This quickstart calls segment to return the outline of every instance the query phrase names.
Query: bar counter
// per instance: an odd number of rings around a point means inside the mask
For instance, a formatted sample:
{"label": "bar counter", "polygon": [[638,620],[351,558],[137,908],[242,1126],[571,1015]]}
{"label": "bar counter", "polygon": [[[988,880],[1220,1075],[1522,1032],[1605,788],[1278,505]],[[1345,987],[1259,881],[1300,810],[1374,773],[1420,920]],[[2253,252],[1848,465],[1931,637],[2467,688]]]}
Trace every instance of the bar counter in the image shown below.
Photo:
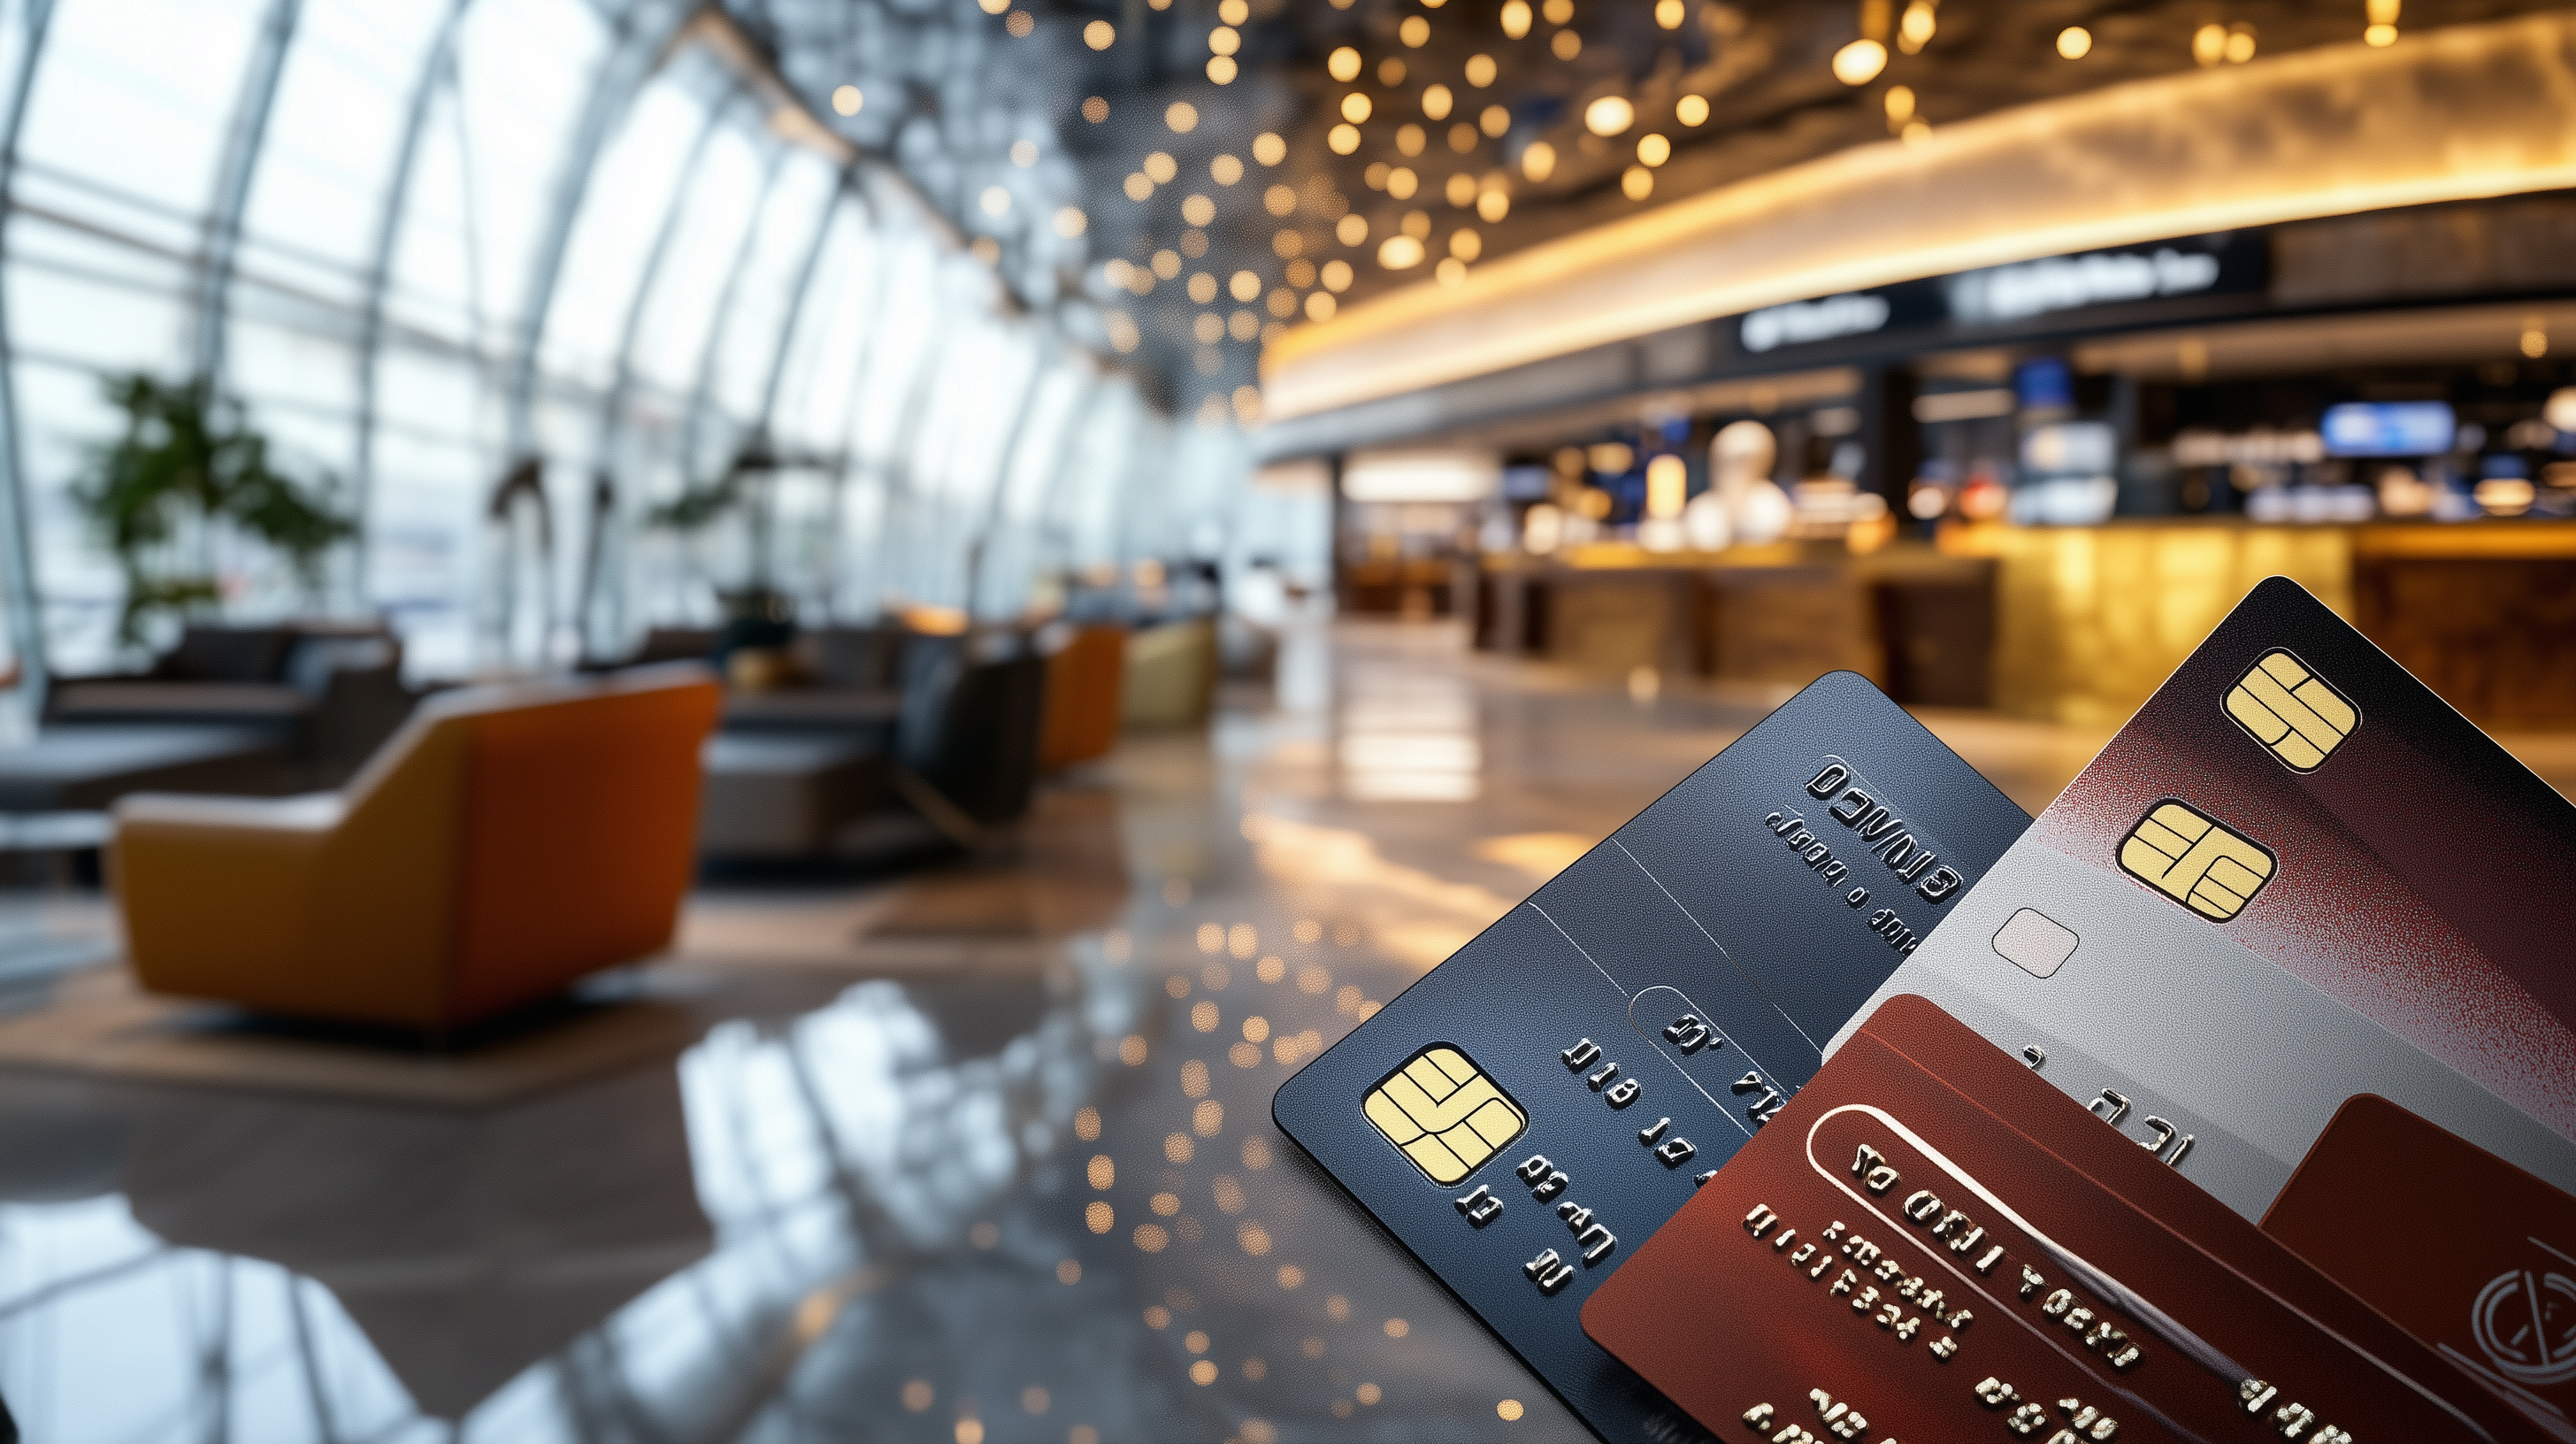
{"label": "bar counter", "polygon": [[1459,610],[1473,616],[1477,646],[1621,674],[1640,666],[1732,680],[1797,684],[1834,667],[1862,672],[1909,705],[1988,706],[2010,714],[2089,726],[2124,720],[2258,580],[2278,573],[2299,581],[2482,726],[2508,728],[2576,727],[2576,521],[2495,520],[2458,524],[2256,525],[2232,519],[2150,519],[2083,528],[1946,525],[1932,543],[1902,542],[1857,556],[1839,542],[1784,542],[1712,553],[1652,553],[1629,543],[1590,543],[1547,558],[1489,554],[1460,575]]}

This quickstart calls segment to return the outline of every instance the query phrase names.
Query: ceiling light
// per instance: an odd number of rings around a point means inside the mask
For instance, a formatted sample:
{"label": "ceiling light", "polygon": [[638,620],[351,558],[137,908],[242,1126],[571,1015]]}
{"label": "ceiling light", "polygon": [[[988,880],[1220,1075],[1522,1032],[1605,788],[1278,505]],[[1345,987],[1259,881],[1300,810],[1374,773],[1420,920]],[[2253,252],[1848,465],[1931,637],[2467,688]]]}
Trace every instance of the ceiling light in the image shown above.
{"label": "ceiling light", "polygon": [[1242,45],[1239,31],[1227,26],[1220,26],[1210,32],[1208,40],[1209,49],[1216,55],[1229,56],[1236,54]]}
{"label": "ceiling light", "polygon": [[1549,23],[1561,26],[1570,23],[1574,14],[1574,6],[1571,0],[1545,0],[1541,8],[1544,17]]}
{"label": "ceiling light", "polygon": [[[1213,312],[1203,312],[1193,321],[1193,335],[1201,345],[1213,345],[1223,338],[1224,332],[1224,320]],[[1204,278],[1193,278],[1192,292],[1195,300],[1197,288],[1196,281]]]}
{"label": "ceiling light", "polygon": [[1345,95],[1340,103],[1340,113],[1345,120],[1353,124],[1364,122],[1370,118],[1373,108],[1370,98],[1363,92],[1353,91]]}
{"label": "ceiling light", "polygon": [[1913,117],[1916,104],[1915,93],[1908,87],[1900,85],[1890,88],[1884,98],[1885,112],[1891,128],[1898,128]]}
{"label": "ceiling light", "polygon": [[1396,144],[1400,153],[1407,157],[1419,156],[1427,146],[1427,135],[1419,124],[1407,123],[1399,128],[1396,134]]}
{"label": "ceiling light", "polygon": [[1470,85],[1479,88],[1490,86],[1497,76],[1497,65],[1491,56],[1479,53],[1472,55],[1464,62],[1463,73]]}
{"label": "ceiling light", "polygon": [[1503,105],[1490,105],[1480,114],[1479,123],[1484,134],[1498,139],[1507,133],[1511,124],[1511,114]]}
{"label": "ceiling light", "polygon": [[2193,34],[2192,51],[2195,62],[2203,66],[2214,66],[2225,59],[2228,37],[2226,26],[2213,22],[2199,27]]}
{"label": "ceiling light", "polygon": [[987,14],[1000,14],[1009,8],[1009,0],[979,0],[979,6]]}
{"label": "ceiling light", "polygon": [[1148,154],[1141,163],[1141,169],[1151,180],[1158,184],[1169,183],[1177,173],[1177,164],[1168,153],[1157,151]]}
{"label": "ceiling light", "polygon": [[1396,167],[1389,174],[1386,181],[1387,194],[1398,200],[1410,199],[1418,189],[1418,177],[1410,168]]}
{"label": "ceiling light", "polygon": [[2551,427],[2561,432],[2576,432],[2576,385],[2554,390],[2545,403],[2543,417]]}
{"label": "ceiling light", "polygon": [[1526,0],[1507,0],[1500,12],[1501,27],[1508,38],[1517,39],[1525,37],[1531,27],[1533,18],[1531,7]]}
{"label": "ceiling light", "polygon": [[1379,64],[1377,75],[1380,84],[1389,88],[1401,86],[1406,76],[1406,65],[1400,57],[1389,56]]}
{"label": "ceiling light", "polygon": [[1621,188],[1624,195],[1632,201],[1642,201],[1651,195],[1654,184],[1652,171],[1643,166],[1631,166],[1624,171],[1621,178]]}
{"label": "ceiling light", "polygon": [[1228,284],[1229,292],[1237,302],[1248,303],[1258,298],[1262,290],[1262,282],[1257,274],[1249,270],[1239,270],[1230,279]]}
{"label": "ceiling light", "polygon": [[1550,40],[1550,51],[1561,61],[1571,61],[1577,58],[1581,52],[1583,42],[1579,33],[1571,29],[1559,30]]}
{"label": "ceiling light", "polygon": [[2082,59],[2092,49],[2092,38],[2088,30],[2080,26],[2071,26],[2062,30],[2056,38],[2056,48],[2061,57],[2070,60]]}
{"label": "ceiling light", "polygon": [[1455,286],[1463,284],[1468,271],[1464,262],[1452,257],[1441,260],[1435,268],[1435,277],[1442,286]]}
{"label": "ceiling light", "polygon": [[1659,26],[1667,30],[1678,29],[1685,21],[1687,8],[1685,0],[1658,0],[1654,14]]}
{"label": "ceiling light", "polygon": [[1343,216],[1336,224],[1335,231],[1336,237],[1344,246],[1358,246],[1367,240],[1369,227],[1365,218],[1355,213]]}
{"label": "ceiling light", "polygon": [[1389,174],[1393,168],[1389,162],[1379,161],[1368,165],[1363,173],[1364,185],[1373,190],[1384,190]]}
{"label": "ceiling light", "polygon": [[1067,206],[1057,210],[1053,219],[1054,229],[1059,236],[1066,239],[1076,238],[1084,234],[1087,229],[1087,216],[1080,208]]}
{"label": "ceiling light", "polygon": [[2374,47],[2385,47],[2394,44],[2397,37],[2396,26],[2389,24],[2372,24],[2365,28],[2364,37],[2366,43]]}
{"label": "ceiling light", "polygon": [[1398,34],[1403,44],[1411,48],[1419,48],[1427,43],[1430,33],[1429,22],[1422,15],[1407,16],[1400,24]]}
{"label": "ceiling light", "polygon": [[1346,260],[1336,259],[1326,263],[1321,269],[1320,276],[1321,283],[1329,291],[1337,293],[1347,290],[1354,280],[1354,271]]}
{"label": "ceiling light", "polygon": [[1011,208],[1012,200],[1010,192],[1002,186],[994,185],[986,188],[980,196],[980,207],[987,216],[997,218],[1007,215]]}
{"label": "ceiling light", "polygon": [[1323,322],[1331,319],[1338,307],[1333,295],[1318,290],[1308,296],[1305,305],[1305,310],[1309,319],[1316,322]]}
{"label": "ceiling light", "polygon": [[1086,25],[1083,32],[1085,43],[1094,51],[1104,51],[1114,44],[1116,36],[1115,28],[1109,21],[1096,19]]}
{"label": "ceiling light", "polygon": [[1124,191],[1130,200],[1141,203],[1151,197],[1155,183],[1143,173],[1132,173],[1126,177],[1123,186]]}
{"label": "ceiling light", "polygon": [[2256,38],[2252,25],[2240,22],[2230,27],[2226,42],[2225,57],[2231,63],[2245,63],[2253,59],[2256,52]]}
{"label": "ceiling light", "polygon": [[863,92],[855,85],[845,84],[836,88],[832,95],[832,108],[842,116],[854,116],[860,112],[864,103]]}
{"label": "ceiling light", "polygon": [[1228,320],[1226,332],[1239,342],[1250,342],[1258,335],[1261,324],[1259,314],[1248,310],[1238,310]]}
{"label": "ceiling light", "polygon": [[1211,303],[1217,294],[1217,282],[1212,274],[1201,272],[1192,275],[1187,284],[1187,294],[1194,303],[1204,305]]}
{"label": "ceiling light", "polygon": [[1489,224],[1500,223],[1509,213],[1510,199],[1507,193],[1498,189],[1487,189],[1479,195],[1476,208],[1479,216]]}
{"label": "ceiling light", "polygon": [[1640,138],[1637,147],[1637,156],[1640,163],[1650,168],[1662,166],[1670,157],[1672,148],[1669,139],[1660,134],[1650,133]]}
{"label": "ceiling light", "polygon": [[1167,108],[1166,115],[1167,126],[1176,133],[1187,133],[1195,129],[1198,122],[1198,114],[1195,107],[1187,101],[1175,101]]}
{"label": "ceiling light", "polygon": [[1204,227],[1212,223],[1216,210],[1214,202],[1204,195],[1193,194],[1185,198],[1181,207],[1183,217],[1192,227]]}
{"label": "ceiling light", "polygon": [[1544,140],[1531,143],[1523,152],[1520,165],[1524,174],[1531,182],[1544,182],[1551,176],[1556,160],[1554,148]]}
{"label": "ceiling light", "polygon": [[1358,129],[1348,124],[1336,124],[1327,135],[1328,146],[1334,153],[1347,156],[1355,152],[1359,146],[1361,138]]}
{"label": "ceiling light", "polygon": [[1211,81],[1219,86],[1229,84],[1238,74],[1238,64],[1231,56],[1212,56],[1206,66],[1206,73]]}
{"label": "ceiling light", "polygon": [[1109,105],[1104,97],[1093,96],[1085,99],[1081,107],[1081,113],[1088,122],[1096,124],[1105,122],[1109,114]]}
{"label": "ceiling light", "polygon": [[1710,112],[1709,102],[1705,97],[1693,94],[1682,96],[1676,104],[1676,118],[1684,126],[1695,127],[1706,122]]}
{"label": "ceiling light", "polygon": [[1849,43],[1837,51],[1832,61],[1832,70],[1837,79],[1848,86],[1863,86],[1882,72],[1887,60],[1887,49],[1880,41],[1864,38]]}
{"label": "ceiling light", "polygon": [[1006,32],[1015,38],[1025,38],[1034,31],[1035,25],[1034,17],[1028,12],[1023,10],[1012,10],[1005,19]]}
{"label": "ceiling light", "polygon": [[1335,49],[1327,58],[1327,73],[1337,81],[1347,82],[1356,79],[1362,68],[1362,58],[1355,48],[1346,46]]}
{"label": "ceiling light", "polygon": [[1904,125],[1900,134],[1904,143],[1910,146],[1925,144],[1931,137],[1932,127],[1924,120],[1918,118],[1909,121]]}
{"label": "ceiling light", "polygon": [[1149,264],[1153,273],[1162,280],[1169,281],[1178,276],[1182,264],[1180,256],[1170,249],[1164,249],[1156,252],[1150,259]]}
{"label": "ceiling light", "polygon": [[1405,214],[1401,221],[1401,232],[1418,240],[1427,239],[1432,229],[1431,219],[1426,212],[1415,210]]}
{"label": "ceiling light", "polygon": [[1243,161],[1230,154],[1220,154],[1210,162],[1211,177],[1221,186],[1230,186],[1240,181],[1244,172]]}
{"label": "ceiling light", "polygon": [[1219,16],[1224,23],[1231,26],[1242,26],[1248,21],[1250,13],[1246,0],[1221,0],[1219,7]]}
{"label": "ceiling light", "polygon": [[1286,145],[1283,139],[1275,133],[1264,132],[1256,137],[1252,146],[1254,158],[1264,166],[1276,166],[1286,158]]}
{"label": "ceiling light", "polygon": [[1034,140],[1024,138],[1014,142],[1010,148],[1010,156],[1014,164],[1022,169],[1034,166],[1039,156],[1039,147]]}
{"label": "ceiling light", "polygon": [[1930,0],[1912,0],[1903,13],[1898,29],[1898,47],[1904,54],[1911,55],[1919,53],[1935,34],[1937,18],[1935,8]]}
{"label": "ceiling light", "polygon": [[1615,136],[1624,133],[1634,122],[1634,106],[1622,95],[1610,94],[1594,99],[1584,110],[1585,127],[1594,134],[1605,137]]}
{"label": "ceiling light", "polygon": [[1264,192],[1264,207],[1271,215],[1284,217],[1294,210],[1297,199],[1295,189],[1284,184],[1274,184]]}
{"label": "ceiling light", "polygon": [[1436,121],[1444,119],[1450,114],[1454,97],[1446,85],[1434,84],[1425,89],[1421,102],[1423,113],[1430,119]]}
{"label": "ceiling light", "polygon": [[1379,246],[1378,257],[1380,265],[1389,270],[1404,270],[1420,264],[1424,257],[1424,247],[1420,241],[1408,235],[1399,234],[1388,238]]}
{"label": "ceiling light", "polygon": [[1464,262],[1472,262],[1480,258],[1482,245],[1480,234],[1472,229],[1462,228],[1452,233],[1449,242],[1451,255]]}

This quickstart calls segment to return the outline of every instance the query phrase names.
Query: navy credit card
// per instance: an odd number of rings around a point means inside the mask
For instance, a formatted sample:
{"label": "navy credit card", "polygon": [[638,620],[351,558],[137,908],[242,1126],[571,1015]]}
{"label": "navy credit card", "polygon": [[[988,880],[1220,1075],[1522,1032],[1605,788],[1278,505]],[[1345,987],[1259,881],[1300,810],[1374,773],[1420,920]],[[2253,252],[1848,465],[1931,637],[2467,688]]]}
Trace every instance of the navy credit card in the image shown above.
{"label": "navy credit card", "polygon": [[1810,685],[1286,1082],[1274,1098],[1273,1117],[1602,1437],[1617,1444],[1705,1437],[1690,1417],[1583,1334],[1579,1314],[1593,1288],[1822,1067],[1822,1047],[2031,822],[2025,814],[1865,679],[1838,671]]}

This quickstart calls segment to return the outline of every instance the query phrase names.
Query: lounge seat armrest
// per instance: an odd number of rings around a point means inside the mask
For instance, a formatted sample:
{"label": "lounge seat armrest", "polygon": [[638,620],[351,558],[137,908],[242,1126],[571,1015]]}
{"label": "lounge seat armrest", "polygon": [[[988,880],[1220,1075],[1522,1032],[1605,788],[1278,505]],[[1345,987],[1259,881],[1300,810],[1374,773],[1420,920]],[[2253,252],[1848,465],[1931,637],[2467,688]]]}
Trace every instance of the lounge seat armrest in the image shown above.
{"label": "lounge seat armrest", "polygon": [[139,793],[120,799],[112,810],[118,829],[167,827],[323,834],[338,824],[346,808],[341,794],[325,792],[282,798],[255,798]]}

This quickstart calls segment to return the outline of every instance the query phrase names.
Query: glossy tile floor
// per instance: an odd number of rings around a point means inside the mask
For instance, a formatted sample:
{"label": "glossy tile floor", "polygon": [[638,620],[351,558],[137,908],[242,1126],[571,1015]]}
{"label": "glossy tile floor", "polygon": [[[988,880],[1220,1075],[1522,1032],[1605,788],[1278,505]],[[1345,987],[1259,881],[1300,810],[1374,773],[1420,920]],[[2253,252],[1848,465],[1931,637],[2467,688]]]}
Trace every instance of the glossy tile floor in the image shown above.
{"label": "glossy tile floor", "polygon": [[[956,1441],[1576,1440],[1582,1428],[1272,1129],[1267,1100],[1287,1074],[1760,716],[1777,699],[1668,688],[1659,697],[1462,654],[1454,630],[1351,625],[1292,638],[1276,689],[1233,699],[1211,734],[1132,740],[1098,772],[1050,790],[1012,856],[891,884],[730,889],[693,903],[678,958],[624,984],[695,1018],[687,1051],[510,1105],[474,1111],[371,1103],[362,1059],[346,1096],[0,1073],[0,1390],[31,1441]],[[2102,738],[1963,714],[1931,722],[2028,808],[2044,805]],[[0,936],[71,957],[105,937],[98,905],[55,891],[0,911]],[[2567,739],[2533,739],[2524,752],[2564,787],[2576,761]],[[22,1012],[83,981],[78,976],[5,995]]]}

